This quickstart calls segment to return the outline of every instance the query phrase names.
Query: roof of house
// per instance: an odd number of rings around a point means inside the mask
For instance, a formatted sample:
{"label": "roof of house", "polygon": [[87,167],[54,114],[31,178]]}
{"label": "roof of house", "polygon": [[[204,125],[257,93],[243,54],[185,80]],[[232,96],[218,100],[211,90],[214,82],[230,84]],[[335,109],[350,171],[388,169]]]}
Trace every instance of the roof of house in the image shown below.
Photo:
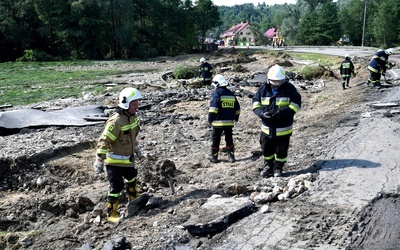
{"label": "roof of house", "polygon": [[264,34],[265,37],[269,38],[273,38],[276,34],[276,28],[273,27],[273,28],[268,29]]}
{"label": "roof of house", "polygon": [[242,23],[234,25],[223,34],[222,33],[221,37],[229,37],[233,36],[237,33],[244,29],[244,28],[250,24],[249,22],[245,22],[243,23],[242,21]]}

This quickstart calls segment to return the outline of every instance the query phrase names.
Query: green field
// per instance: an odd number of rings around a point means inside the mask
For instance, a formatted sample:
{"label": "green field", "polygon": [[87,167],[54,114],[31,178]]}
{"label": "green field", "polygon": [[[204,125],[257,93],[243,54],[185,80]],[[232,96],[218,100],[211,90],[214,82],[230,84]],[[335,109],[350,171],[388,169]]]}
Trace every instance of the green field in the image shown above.
{"label": "green field", "polygon": [[25,105],[45,101],[73,97],[81,97],[83,92],[102,93],[104,90],[103,84],[97,83],[108,76],[126,74],[131,72],[122,71],[114,64],[123,63],[136,63],[133,61],[129,62],[125,61],[113,61],[114,67],[101,67],[106,63],[98,61],[65,61],[61,62],[9,62],[0,64],[0,105]]}

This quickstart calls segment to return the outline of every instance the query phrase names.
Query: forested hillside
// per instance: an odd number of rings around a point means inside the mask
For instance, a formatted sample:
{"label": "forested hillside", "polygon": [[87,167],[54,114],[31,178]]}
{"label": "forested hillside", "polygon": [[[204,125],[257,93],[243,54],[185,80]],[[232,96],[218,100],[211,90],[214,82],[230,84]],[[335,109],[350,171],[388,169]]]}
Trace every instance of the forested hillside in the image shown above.
{"label": "forested hillside", "polygon": [[189,52],[198,45],[201,38],[211,36],[217,40],[220,34],[233,25],[245,21],[250,21],[252,30],[256,37],[259,45],[264,45],[266,41],[263,35],[268,28],[276,27],[289,45],[333,45],[342,35],[348,35],[353,45],[388,47],[397,46],[400,42],[400,36],[398,32],[400,28],[400,3],[396,0],[339,0],[335,2],[331,0],[297,0],[296,4],[289,4],[269,6],[264,4],[246,4],[230,7],[214,5],[211,0],[84,0],[1,0],[0,5],[0,61],[15,60],[51,60],[63,58],[83,59],[143,58],[165,55],[175,55]]}

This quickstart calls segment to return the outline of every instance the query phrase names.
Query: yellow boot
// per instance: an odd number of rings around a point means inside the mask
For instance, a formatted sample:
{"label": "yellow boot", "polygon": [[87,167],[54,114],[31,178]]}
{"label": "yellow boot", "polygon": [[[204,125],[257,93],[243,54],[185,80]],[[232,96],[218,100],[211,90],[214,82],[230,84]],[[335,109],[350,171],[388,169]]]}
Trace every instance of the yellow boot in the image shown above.
{"label": "yellow boot", "polygon": [[107,206],[107,218],[109,222],[115,223],[119,221],[120,217],[120,215],[117,210],[119,204],[118,199],[114,202],[108,201]]}
{"label": "yellow boot", "polygon": [[140,196],[139,190],[138,190],[136,178],[134,178],[133,181],[127,182],[126,183],[126,192],[128,196],[130,202],[136,199],[136,198]]}

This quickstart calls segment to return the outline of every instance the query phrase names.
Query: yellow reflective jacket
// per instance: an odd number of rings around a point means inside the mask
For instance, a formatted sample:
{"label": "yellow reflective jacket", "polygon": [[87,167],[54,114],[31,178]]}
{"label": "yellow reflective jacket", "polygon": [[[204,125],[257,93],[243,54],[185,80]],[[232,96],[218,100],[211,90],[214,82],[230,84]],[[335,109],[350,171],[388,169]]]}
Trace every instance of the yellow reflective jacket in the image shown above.
{"label": "yellow reflective jacket", "polygon": [[120,110],[114,114],[107,120],[104,131],[102,133],[98,141],[96,153],[100,156],[105,156],[105,166],[110,165],[124,167],[134,167],[134,150],[137,144],[137,140],[136,139],[140,129],[139,124],[139,120],[136,115],[131,115],[124,110]]}

